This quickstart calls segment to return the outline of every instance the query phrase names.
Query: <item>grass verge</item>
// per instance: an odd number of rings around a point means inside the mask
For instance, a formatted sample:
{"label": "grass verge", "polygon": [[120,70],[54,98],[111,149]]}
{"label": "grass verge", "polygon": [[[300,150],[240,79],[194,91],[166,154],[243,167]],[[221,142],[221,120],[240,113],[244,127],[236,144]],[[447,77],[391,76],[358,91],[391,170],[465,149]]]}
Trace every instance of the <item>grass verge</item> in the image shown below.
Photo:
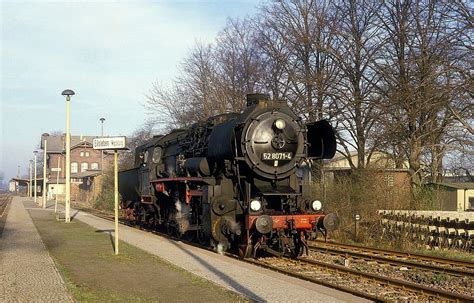
{"label": "grass verge", "polygon": [[30,210],[30,214],[50,254],[53,258],[71,293],[76,300],[82,302],[235,302],[244,301],[244,298],[219,286],[170,264],[158,257],[147,253],[124,242],[120,242],[120,254],[116,257],[113,252],[113,240],[109,232],[98,231],[81,222],[75,221],[69,224],[56,221],[52,212],[48,212],[41,210]]}

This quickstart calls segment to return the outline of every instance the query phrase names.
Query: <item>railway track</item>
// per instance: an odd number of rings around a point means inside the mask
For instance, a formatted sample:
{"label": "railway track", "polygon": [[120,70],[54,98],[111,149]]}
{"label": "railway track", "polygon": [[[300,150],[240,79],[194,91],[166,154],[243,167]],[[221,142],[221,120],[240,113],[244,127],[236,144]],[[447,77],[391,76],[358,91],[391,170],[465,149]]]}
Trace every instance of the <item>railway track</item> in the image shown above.
{"label": "railway track", "polygon": [[0,238],[2,236],[7,217],[9,203],[11,200],[13,196],[11,194],[7,193],[0,193]]}
{"label": "railway track", "polygon": [[12,198],[12,195],[7,193],[3,193],[1,194],[0,195],[0,217],[2,217],[6,209],[9,202]]}
{"label": "railway track", "polygon": [[[307,258],[290,259],[288,258],[275,258],[246,259],[243,261],[253,264],[298,278],[333,288],[376,301],[382,302],[403,300],[408,301],[429,301],[474,302],[474,297],[470,295],[462,294],[420,284],[376,274],[365,272],[339,265]],[[107,213],[84,208],[75,208],[80,210],[85,211],[102,218],[113,221],[113,216]],[[392,259],[387,257],[361,255],[360,258],[367,256],[377,260],[379,262],[401,265]],[[421,266],[421,268],[435,272],[439,272],[440,268],[439,266],[430,267],[427,263]],[[194,243],[179,239],[181,241],[210,250],[210,248]],[[313,246],[309,247],[313,250],[324,249],[329,253],[329,249]],[[466,274],[461,269],[454,274],[465,276]],[[164,233],[153,231],[153,233],[165,236],[169,236]],[[340,250],[338,253],[348,254],[347,247],[345,251]],[[473,272],[466,272],[471,280]],[[407,266],[413,262],[406,261],[403,265]],[[228,254],[230,257],[239,258],[234,255]],[[458,266],[461,261],[454,261]],[[451,261],[447,259],[441,259],[445,262]],[[121,224],[129,225],[122,221]],[[384,251],[386,256],[389,251]],[[333,249],[334,254],[337,249]]]}
{"label": "railway track", "polygon": [[376,301],[402,301],[431,302],[435,301],[452,302],[473,302],[474,297],[447,291],[419,284],[391,278],[384,276],[363,272],[338,265],[301,258],[296,260],[283,258],[262,258],[258,261],[251,262],[279,272],[298,277],[299,278],[334,288]]}
{"label": "railway track", "polygon": [[382,261],[405,266],[432,269],[430,270],[458,275],[466,275],[474,278],[474,262],[456,260],[422,255],[403,252],[366,247],[330,242],[314,241],[312,245],[309,246],[310,249],[340,255],[344,254],[356,258],[361,258],[367,260]]}

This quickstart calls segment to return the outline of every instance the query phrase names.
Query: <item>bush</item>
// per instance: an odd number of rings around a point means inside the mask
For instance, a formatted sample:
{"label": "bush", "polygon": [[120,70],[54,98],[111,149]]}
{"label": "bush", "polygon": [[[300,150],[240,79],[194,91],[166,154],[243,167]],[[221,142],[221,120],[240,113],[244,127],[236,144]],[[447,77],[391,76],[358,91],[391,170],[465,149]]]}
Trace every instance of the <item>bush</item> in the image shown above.
{"label": "bush", "polygon": [[440,204],[439,199],[442,199],[442,195],[441,197],[438,196],[438,192],[434,189],[430,187],[426,186],[422,186],[414,192],[413,203],[413,209],[420,210],[435,210],[439,208]]}
{"label": "bush", "polygon": [[104,171],[101,190],[93,202],[93,208],[101,210],[114,210],[114,180],[113,169],[111,169]]}
{"label": "bush", "polygon": [[[352,239],[364,242],[377,240],[377,236],[381,236],[380,225],[380,218],[375,211],[382,209],[404,209],[409,207],[411,199],[408,188],[387,181],[387,174],[384,170],[363,169],[350,171],[340,172],[337,175],[325,173],[324,178],[325,182],[315,182],[314,187],[314,195],[323,199],[326,213],[336,213],[341,221],[338,229],[331,233],[331,237],[338,241],[345,241]],[[359,214],[361,217],[359,224],[358,239],[354,239],[355,214]]]}

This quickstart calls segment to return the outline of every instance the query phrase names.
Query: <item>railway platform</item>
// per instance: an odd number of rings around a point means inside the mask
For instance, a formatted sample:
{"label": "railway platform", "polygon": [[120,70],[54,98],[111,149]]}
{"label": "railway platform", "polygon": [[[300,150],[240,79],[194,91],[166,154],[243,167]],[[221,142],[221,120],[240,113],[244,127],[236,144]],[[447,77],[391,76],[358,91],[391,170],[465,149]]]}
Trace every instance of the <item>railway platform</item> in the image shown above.
{"label": "railway platform", "polygon": [[[239,293],[256,302],[369,302],[368,300],[323,286],[291,277],[250,264],[176,241],[148,232],[141,231],[131,227],[120,225],[119,234],[120,239],[149,253],[156,255],[181,268],[235,292]],[[113,222],[100,218],[84,212],[74,210],[72,214],[74,219],[79,220],[99,230],[113,230]]]}
{"label": "railway platform", "polygon": [[35,226],[25,207],[24,201],[31,202],[27,198],[21,197],[13,197],[3,230],[0,239],[0,302],[73,302],[72,298],[68,292],[63,280],[43,243]]}

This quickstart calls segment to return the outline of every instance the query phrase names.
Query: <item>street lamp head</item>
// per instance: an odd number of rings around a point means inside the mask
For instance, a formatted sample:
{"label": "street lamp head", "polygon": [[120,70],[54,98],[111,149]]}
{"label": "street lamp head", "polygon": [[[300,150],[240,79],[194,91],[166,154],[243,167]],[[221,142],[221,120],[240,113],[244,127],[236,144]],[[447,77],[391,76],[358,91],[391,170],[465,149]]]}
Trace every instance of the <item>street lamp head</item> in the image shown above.
{"label": "street lamp head", "polygon": [[36,156],[38,152],[39,151],[34,150],[36,151],[33,151],[33,154]]}
{"label": "street lamp head", "polygon": [[107,119],[103,118],[98,119],[103,123],[105,123],[103,122]]}
{"label": "street lamp head", "polygon": [[67,89],[63,91],[62,94],[62,95],[67,97],[75,95],[75,92],[74,91],[70,89]]}

